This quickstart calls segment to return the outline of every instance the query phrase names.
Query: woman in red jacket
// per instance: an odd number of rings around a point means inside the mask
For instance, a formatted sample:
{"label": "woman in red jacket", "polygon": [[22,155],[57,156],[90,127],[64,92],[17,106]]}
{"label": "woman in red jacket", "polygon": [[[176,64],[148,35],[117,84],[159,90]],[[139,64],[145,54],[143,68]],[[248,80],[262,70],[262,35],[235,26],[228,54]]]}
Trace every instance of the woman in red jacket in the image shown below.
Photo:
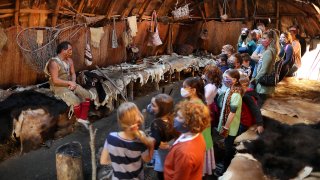
{"label": "woman in red jacket", "polygon": [[178,131],[182,133],[178,139],[174,143],[169,153],[166,158],[165,163],[164,172],[164,176],[166,180],[171,180],[175,179],[178,180],[188,179],[201,180],[202,178],[205,153],[206,149],[206,145],[203,137],[201,133],[204,129],[208,127],[210,123],[210,116],[209,109],[205,106],[199,103],[195,103],[191,101],[183,101],[178,104],[176,108],[176,116],[174,120],[174,128]]}

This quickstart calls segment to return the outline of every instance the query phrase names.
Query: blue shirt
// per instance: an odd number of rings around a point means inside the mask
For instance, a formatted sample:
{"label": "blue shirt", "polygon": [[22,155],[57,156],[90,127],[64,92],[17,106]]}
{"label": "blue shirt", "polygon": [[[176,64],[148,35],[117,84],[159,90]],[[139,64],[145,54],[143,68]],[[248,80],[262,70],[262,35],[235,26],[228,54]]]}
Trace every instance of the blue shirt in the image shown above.
{"label": "blue shirt", "polygon": [[255,51],[258,55],[259,54],[263,53],[264,49],[264,46],[261,44],[259,44],[255,50],[254,53]]}

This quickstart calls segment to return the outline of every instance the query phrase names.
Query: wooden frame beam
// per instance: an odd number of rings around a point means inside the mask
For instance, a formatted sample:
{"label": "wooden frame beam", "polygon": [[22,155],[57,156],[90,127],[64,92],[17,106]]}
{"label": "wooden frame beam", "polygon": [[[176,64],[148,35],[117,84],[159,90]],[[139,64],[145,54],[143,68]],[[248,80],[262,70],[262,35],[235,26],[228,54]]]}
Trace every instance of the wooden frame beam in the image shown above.
{"label": "wooden frame beam", "polygon": [[310,13],[306,12],[302,9],[301,8],[301,7],[297,5],[292,1],[285,0],[283,1],[287,3],[287,5],[290,5],[300,10],[301,12],[302,13],[306,16],[310,15],[308,14]]}
{"label": "wooden frame beam", "polygon": [[1,18],[11,17],[15,15],[11,13],[12,14],[6,14],[0,15],[0,19]]}
{"label": "wooden frame beam", "polygon": [[164,0],[159,8],[157,12],[158,16],[160,17],[165,15],[165,11],[167,7],[167,0]]}
{"label": "wooden frame beam", "polygon": [[20,0],[16,0],[15,5],[14,20],[15,27],[16,26],[20,25],[19,24],[19,14],[20,4]]}
{"label": "wooden frame beam", "polygon": [[62,0],[58,0],[57,3],[56,7],[54,11],[54,14],[52,18],[52,27],[56,26],[59,13],[59,11]]}
{"label": "wooden frame beam", "polygon": [[14,4],[12,3],[7,3],[3,4],[0,4],[0,7],[12,6]]}
{"label": "wooden frame beam", "polygon": [[116,4],[116,0],[112,0],[110,4],[106,14],[108,20],[109,19],[112,17],[112,13],[114,8]]}
{"label": "wooden frame beam", "polygon": [[128,5],[122,12],[120,19],[124,19],[125,17],[129,16],[137,1],[138,0],[129,0],[129,4]]}
{"label": "wooden frame beam", "polygon": [[247,20],[248,22],[249,18],[248,9],[248,4],[247,0],[244,0],[245,16],[245,17]]}
{"label": "wooden frame beam", "polygon": [[78,8],[77,9],[77,13],[81,13],[84,7],[84,1],[86,0],[81,0],[81,1]]}
{"label": "wooden frame beam", "polygon": [[279,5],[280,7],[280,2],[277,0],[275,0],[276,2],[275,1],[276,5],[276,29],[279,29],[280,22],[280,18],[278,17],[280,17],[279,13],[280,15],[280,10]]}
{"label": "wooden frame beam", "polygon": [[208,17],[212,14],[208,13],[211,12],[210,9],[209,2],[208,1],[204,1],[204,9],[205,17]]}
{"label": "wooden frame beam", "polygon": [[144,4],[143,5],[140,9],[138,13],[141,20],[141,17],[143,17],[143,15],[145,12],[147,8],[150,4],[152,0],[145,0]]}

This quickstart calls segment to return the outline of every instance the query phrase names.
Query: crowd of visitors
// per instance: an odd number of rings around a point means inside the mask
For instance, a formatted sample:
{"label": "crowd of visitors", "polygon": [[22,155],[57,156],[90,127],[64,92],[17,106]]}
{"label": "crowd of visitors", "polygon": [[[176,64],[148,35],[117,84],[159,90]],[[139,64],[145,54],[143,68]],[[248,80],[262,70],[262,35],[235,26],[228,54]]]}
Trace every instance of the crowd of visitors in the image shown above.
{"label": "crowd of visitors", "polygon": [[[301,65],[301,48],[297,34],[297,27],[293,26],[289,28],[289,32],[280,33],[273,29],[266,30],[263,24],[258,24],[255,30],[242,29],[236,49],[231,45],[224,45],[217,60],[217,66],[209,65],[204,69],[201,77],[190,77],[184,80],[181,90],[183,100],[175,106],[171,97],[165,94],[159,94],[152,98],[147,108],[148,112],[154,115],[154,119],[151,125],[151,133],[149,137],[138,129],[143,122],[143,117],[137,107],[132,103],[123,103],[118,110],[118,121],[121,131],[110,133],[106,139],[101,158],[101,164],[111,164],[114,179],[140,179],[143,174],[142,168],[143,161],[147,162],[154,158],[154,169],[157,173],[158,179],[201,179],[209,175],[221,176],[226,170],[235,154],[234,141],[237,136],[244,132],[252,125],[257,124],[256,132],[260,134],[264,132],[262,115],[260,109],[265,101],[275,90],[275,85],[286,76],[292,76]],[[224,144],[224,152],[222,161],[216,162],[214,151],[214,140],[218,139],[215,135],[220,137]]]}

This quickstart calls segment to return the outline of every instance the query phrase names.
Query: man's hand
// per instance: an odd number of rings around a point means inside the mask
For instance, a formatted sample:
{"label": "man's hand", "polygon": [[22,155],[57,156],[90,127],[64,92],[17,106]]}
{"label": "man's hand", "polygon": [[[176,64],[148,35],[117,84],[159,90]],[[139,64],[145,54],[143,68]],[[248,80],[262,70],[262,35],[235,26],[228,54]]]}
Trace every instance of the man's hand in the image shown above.
{"label": "man's hand", "polygon": [[263,126],[257,126],[256,132],[259,134],[261,134],[264,130]]}
{"label": "man's hand", "polygon": [[68,88],[71,90],[75,90],[77,86],[75,82],[71,81],[68,81]]}

